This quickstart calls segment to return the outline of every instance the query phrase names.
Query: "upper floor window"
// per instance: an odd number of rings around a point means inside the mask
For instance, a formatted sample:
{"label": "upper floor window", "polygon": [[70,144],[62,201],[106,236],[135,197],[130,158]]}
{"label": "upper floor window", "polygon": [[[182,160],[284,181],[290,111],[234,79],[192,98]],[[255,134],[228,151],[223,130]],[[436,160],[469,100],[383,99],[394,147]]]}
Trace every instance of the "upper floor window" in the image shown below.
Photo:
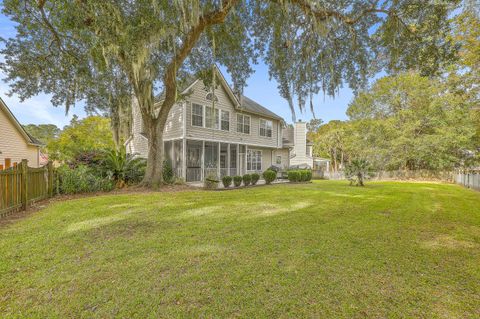
{"label": "upper floor window", "polygon": [[192,104],[192,126],[196,126],[203,127],[203,106],[201,105],[196,104]]}
{"label": "upper floor window", "polygon": [[246,134],[250,134],[250,116],[241,114],[237,114],[237,132],[238,132]]}
{"label": "upper floor window", "polygon": [[272,131],[273,125],[272,121],[268,120],[260,119],[260,133],[259,131],[260,136],[267,137],[272,137]]}
{"label": "upper floor window", "polygon": [[218,109],[211,107],[207,107],[209,106],[205,107],[205,127],[210,128],[218,129],[219,127],[219,109]]}
{"label": "upper floor window", "polygon": [[228,131],[229,131],[229,111],[221,110],[221,125],[220,123],[221,130]]}

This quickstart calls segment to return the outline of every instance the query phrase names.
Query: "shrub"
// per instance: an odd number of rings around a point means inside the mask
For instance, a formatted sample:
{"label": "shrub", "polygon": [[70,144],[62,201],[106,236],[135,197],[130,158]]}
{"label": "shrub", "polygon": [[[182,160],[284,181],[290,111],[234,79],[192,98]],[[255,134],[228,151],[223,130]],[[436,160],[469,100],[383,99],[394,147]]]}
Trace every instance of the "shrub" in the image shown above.
{"label": "shrub", "polygon": [[234,185],[235,187],[239,187],[241,185],[242,181],[242,176],[234,176],[233,179]]}
{"label": "shrub", "polygon": [[252,173],[251,176],[251,183],[252,185],[256,185],[259,179],[260,179],[260,175],[257,173]]}
{"label": "shrub", "polygon": [[250,185],[252,178],[250,174],[244,174],[246,175],[242,175],[244,176],[242,177],[244,185],[246,186]]}
{"label": "shrub", "polygon": [[212,189],[216,189],[218,188],[219,180],[217,180],[217,178],[215,174],[210,174],[206,176],[204,183],[204,188],[212,190]]}
{"label": "shrub", "polygon": [[298,170],[292,170],[288,171],[288,180],[291,182],[298,182],[300,178],[300,174]]}
{"label": "shrub", "polygon": [[312,177],[312,171],[310,170],[305,170],[305,172],[306,176],[305,181],[311,181]]}
{"label": "shrub", "polygon": [[172,166],[169,160],[164,160],[163,165],[162,176],[163,174],[163,181],[168,184],[172,184],[174,181],[174,174]]}
{"label": "shrub", "polygon": [[270,184],[275,180],[277,176],[277,172],[273,170],[268,169],[263,173],[263,177],[265,180],[266,184]]}
{"label": "shrub", "polygon": [[103,153],[102,168],[104,174],[113,180],[118,188],[122,188],[126,184],[132,184],[140,182],[144,175],[145,174],[146,160],[141,158],[135,157],[131,154],[127,154],[125,149],[121,148],[119,151],[113,150],[106,151]]}
{"label": "shrub", "polygon": [[114,187],[114,182],[109,178],[107,178],[96,175],[92,169],[84,165],[80,165],[75,168],[71,168],[65,165],[57,168],[58,187],[58,191],[63,194],[71,194],[104,191],[111,191]]}
{"label": "shrub", "polygon": [[230,176],[225,176],[222,178],[222,182],[225,188],[231,187],[230,186],[232,183],[232,177]]}
{"label": "shrub", "polygon": [[312,178],[312,174],[311,170],[305,169],[296,169],[294,170],[290,170],[288,173],[288,178],[290,182],[303,182],[310,181]]}

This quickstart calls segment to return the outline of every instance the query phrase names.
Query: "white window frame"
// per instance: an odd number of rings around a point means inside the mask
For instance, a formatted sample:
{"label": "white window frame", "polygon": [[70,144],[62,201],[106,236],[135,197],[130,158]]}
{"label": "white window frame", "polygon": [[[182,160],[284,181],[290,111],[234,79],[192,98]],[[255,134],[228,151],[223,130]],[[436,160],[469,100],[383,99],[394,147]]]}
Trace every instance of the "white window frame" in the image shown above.
{"label": "white window frame", "polygon": [[[262,171],[263,161],[263,154],[262,150],[252,149],[248,149],[247,152],[247,171]],[[252,153],[255,153],[255,162],[253,160]],[[254,162],[255,164],[255,168],[253,168],[253,167]],[[260,165],[259,167],[256,165]],[[258,158],[256,157],[259,156]]]}
{"label": "white window frame", "polygon": [[[226,110],[220,110],[220,121],[219,126],[220,130],[225,131],[230,131],[230,112]],[[227,122],[228,123],[228,127],[227,129],[223,129],[223,122]],[[227,120],[225,121],[223,120],[223,116],[225,112],[227,115]]]}
{"label": "white window frame", "polygon": [[[261,118],[259,120],[259,136],[268,138],[272,138],[273,134],[273,122],[274,121]],[[270,136],[268,136],[268,131],[269,131],[268,127],[269,125],[267,124],[270,124]],[[262,123],[263,125],[264,134],[262,134]]]}
{"label": "white window frame", "polygon": [[276,155],[276,159],[275,163],[278,165],[281,165],[282,163],[282,156],[280,155]]}
{"label": "white window frame", "polygon": [[[205,123],[205,108],[203,105],[196,103],[191,103],[191,126],[194,127],[204,127]],[[193,110],[194,109],[194,105],[199,106],[201,107],[202,111],[202,122],[201,126],[197,125],[194,124],[193,119],[194,115],[196,116],[200,116],[198,114],[194,114]]]}
{"label": "white window frame", "polygon": [[[243,134],[250,135],[251,129],[251,117],[248,115],[237,113],[236,116],[236,127],[237,127],[236,131]],[[248,118],[248,122],[249,132],[247,133],[245,133],[245,118]],[[238,129],[239,120],[238,122],[239,116],[243,117],[242,118],[242,120],[241,125],[242,129],[240,132]]]}
{"label": "white window frame", "polygon": [[[204,127],[210,129],[214,129],[218,130],[219,129],[220,115],[220,110],[219,108],[215,108],[211,106],[205,106],[204,109],[205,120],[204,121]],[[207,124],[207,119],[206,117],[207,113],[207,109],[211,109],[213,113],[213,127],[208,127]],[[217,116],[218,114],[218,118]]]}

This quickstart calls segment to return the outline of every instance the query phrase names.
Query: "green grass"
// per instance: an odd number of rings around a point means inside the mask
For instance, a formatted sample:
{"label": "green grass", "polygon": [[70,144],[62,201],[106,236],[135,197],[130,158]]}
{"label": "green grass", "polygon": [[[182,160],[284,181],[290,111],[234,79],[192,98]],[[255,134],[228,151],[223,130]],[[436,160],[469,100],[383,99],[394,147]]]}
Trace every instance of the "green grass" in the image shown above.
{"label": "green grass", "polygon": [[365,188],[349,187],[346,182],[317,181],[312,184],[280,185],[221,192],[189,191],[185,192],[112,195],[73,200],[57,203],[24,219],[0,229],[0,317],[51,318],[101,318],[194,317],[293,318],[480,318],[480,193],[453,185],[420,183],[371,182]]}

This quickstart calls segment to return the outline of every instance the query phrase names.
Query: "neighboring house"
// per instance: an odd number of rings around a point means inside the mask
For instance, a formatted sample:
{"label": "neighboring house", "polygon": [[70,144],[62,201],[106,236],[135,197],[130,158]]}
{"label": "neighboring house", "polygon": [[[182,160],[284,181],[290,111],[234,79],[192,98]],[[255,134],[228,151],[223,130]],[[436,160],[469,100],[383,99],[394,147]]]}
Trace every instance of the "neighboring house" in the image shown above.
{"label": "neighboring house", "polygon": [[[293,129],[287,128],[282,118],[256,102],[244,96],[237,98],[217,67],[216,72],[220,83],[213,92],[206,89],[201,79],[193,79],[186,87],[181,89],[181,93],[186,96],[184,100],[177,102],[170,111],[164,132],[165,154],[171,163],[176,175],[183,178],[188,182],[201,181],[208,176],[242,175],[246,173],[261,172],[274,165],[286,170],[292,163],[313,165],[311,144],[306,142],[306,123],[298,122]],[[132,134],[126,142],[127,152],[143,157],[147,157],[148,145],[138,105],[134,99]],[[156,97],[156,103],[162,102],[163,96]]]}
{"label": "neighboring house", "polygon": [[30,167],[40,167],[40,149],[41,143],[33,137],[27,133],[15,117],[1,98],[0,99],[0,164],[4,165],[6,159],[10,159],[10,163],[20,163],[23,159],[27,159]]}

